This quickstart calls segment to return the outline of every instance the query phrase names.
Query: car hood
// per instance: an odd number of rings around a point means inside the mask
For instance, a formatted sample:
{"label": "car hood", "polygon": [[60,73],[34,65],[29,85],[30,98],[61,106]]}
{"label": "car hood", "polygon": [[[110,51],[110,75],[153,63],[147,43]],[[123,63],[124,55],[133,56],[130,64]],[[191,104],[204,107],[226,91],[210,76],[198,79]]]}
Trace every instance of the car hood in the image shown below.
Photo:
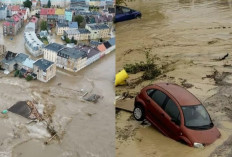
{"label": "car hood", "polygon": [[190,140],[193,145],[194,143],[195,142],[200,143],[206,145],[212,144],[216,139],[220,138],[221,135],[218,129],[214,126],[213,128],[206,130],[194,130],[187,128],[186,130],[186,134],[189,139]]}

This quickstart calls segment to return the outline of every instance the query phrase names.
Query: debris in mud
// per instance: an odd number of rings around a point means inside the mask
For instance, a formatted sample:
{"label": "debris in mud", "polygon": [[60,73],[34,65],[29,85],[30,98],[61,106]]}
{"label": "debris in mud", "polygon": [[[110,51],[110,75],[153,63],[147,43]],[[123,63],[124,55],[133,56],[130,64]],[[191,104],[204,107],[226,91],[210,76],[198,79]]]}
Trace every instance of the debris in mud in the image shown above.
{"label": "debris in mud", "polygon": [[100,97],[101,99],[101,96],[96,94],[93,94],[87,98],[85,98],[83,99],[90,102],[97,103],[99,99]]}
{"label": "debris in mud", "polygon": [[209,45],[214,44],[218,42],[218,40],[213,40],[208,42]]}
{"label": "debris in mud", "polygon": [[124,56],[131,53],[133,50],[134,49],[127,49],[129,50],[125,51]]}
{"label": "debris in mud", "polygon": [[145,52],[146,58],[146,62],[141,61],[140,63],[130,64],[126,64],[124,67],[124,68],[128,73],[135,74],[139,72],[144,72],[141,78],[144,80],[150,80],[155,78],[161,74],[161,71],[158,67],[157,69],[157,64],[156,66],[154,59],[155,61],[155,56],[152,57],[150,54],[150,50],[146,50]]}
{"label": "debris in mud", "polygon": [[122,95],[123,99],[122,100],[126,99],[127,98],[131,98],[131,99],[135,97],[136,96],[131,95],[127,90],[127,92],[123,92]]}
{"label": "debris in mud", "polygon": [[214,70],[213,74],[209,75],[206,75],[206,77],[202,77],[202,79],[209,78],[214,79],[215,83],[215,84],[220,85],[227,85],[231,83],[229,83],[224,80],[227,76],[231,74],[232,73],[226,72],[219,73],[215,68],[215,72]]}
{"label": "debris in mud", "polygon": [[231,145],[232,147],[232,136],[230,136],[225,142],[214,150],[215,151],[211,153],[209,157],[214,157],[225,156],[229,157],[232,156]]}
{"label": "debris in mud", "polygon": [[224,56],[217,58],[219,59],[215,59],[213,60],[220,61],[225,60],[229,55],[227,52]]}
{"label": "debris in mud", "polygon": [[10,108],[7,110],[13,113],[17,114],[29,119],[33,120],[38,119],[40,122],[43,119],[41,115],[39,113],[37,109],[32,101],[22,101],[18,102]]}
{"label": "debris in mud", "polygon": [[115,86],[120,86],[118,85],[122,86],[120,85],[126,85],[127,84],[126,80],[129,76],[125,70],[124,69],[122,70],[116,74],[115,81]]}
{"label": "debris in mud", "polygon": [[192,88],[193,86],[193,84],[187,83],[187,80],[185,78],[181,83],[182,86],[186,88]]}

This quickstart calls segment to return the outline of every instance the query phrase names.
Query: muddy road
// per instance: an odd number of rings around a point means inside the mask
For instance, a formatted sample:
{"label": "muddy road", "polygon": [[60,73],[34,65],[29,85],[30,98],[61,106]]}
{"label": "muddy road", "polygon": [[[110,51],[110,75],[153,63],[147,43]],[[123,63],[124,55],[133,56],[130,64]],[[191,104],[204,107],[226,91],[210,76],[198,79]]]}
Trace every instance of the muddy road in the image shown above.
{"label": "muddy road", "polygon": [[[171,157],[175,153],[181,156],[213,156],[232,156],[231,148],[232,142],[232,116],[231,94],[232,72],[231,64],[232,54],[232,25],[231,21],[232,13],[232,1],[228,0],[164,0],[137,0],[134,2],[128,2],[128,6],[142,12],[142,19],[133,20],[116,24],[116,40],[117,44],[116,57],[116,72],[121,70],[125,64],[145,61],[145,50],[149,49],[155,57],[155,62],[161,70],[162,74],[153,80],[140,82],[135,85],[135,80],[141,77],[142,73],[130,74],[128,81],[129,85],[116,88],[116,95],[126,95],[133,98],[140,90],[144,86],[157,82],[169,82],[176,83],[186,88],[200,99],[206,107],[210,114],[215,124],[220,130],[222,137],[213,144],[202,149],[194,149],[174,141],[164,136],[153,127],[148,124],[142,125],[134,120],[130,113],[122,111],[117,112],[116,119],[116,154],[123,157],[132,156],[142,156],[147,157],[152,156]],[[133,104],[132,98],[126,98],[124,103]],[[222,58],[228,54],[228,57]]]}
{"label": "muddy road", "polygon": [[[32,100],[37,101],[43,110],[45,119],[51,120],[51,124],[57,132],[59,138],[55,138],[49,142],[49,146],[44,144],[51,136],[46,127],[43,123],[33,123],[27,124],[30,120],[15,114],[8,112],[6,115],[0,114],[0,157],[29,157],[33,156],[38,157],[42,156],[47,157],[55,156],[58,157],[80,157],[78,156],[95,157],[99,156],[108,157],[115,153],[115,126],[114,108],[113,103],[115,95],[113,85],[115,71],[110,69],[115,69],[115,55],[113,51],[112,53],[77,73],[72,73],[57,69],[57,74],[52,80],[47,83],[43,83],[39,81],[34,81],[28,82],[24,79],[16,78],[12,74],[7,76],[0,70],[0,112],[10,107],[19,101]],[[5,44],[9,51],[27,53],[24,46],[23,32],[20,32],[17,36],[13,37],[12,41],[10,37],[3,38],[1,34],[0,44]],[[88,102],[83,100],[82,95],[86,92],[90,94],[99,94],[101,97],[97,103]]]}

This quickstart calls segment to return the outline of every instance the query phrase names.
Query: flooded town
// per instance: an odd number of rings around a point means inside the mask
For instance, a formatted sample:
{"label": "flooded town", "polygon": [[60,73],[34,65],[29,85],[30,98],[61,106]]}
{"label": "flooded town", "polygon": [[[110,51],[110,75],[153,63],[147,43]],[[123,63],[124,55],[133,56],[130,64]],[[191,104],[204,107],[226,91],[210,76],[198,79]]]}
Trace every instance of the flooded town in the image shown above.
{"label": "flooded town", "polygon": [[[127,7],[139,11],[143,15],[139,18],[128,21],[122,22],[116,24],[116,41],[117,45],[116,56],[116,73],[118,73],[123,69],[127,69],[136,63],[137,65],[146,63],[146,52],[149,52],[151,58],[154,58],[154,63],[161,72],[153,79],[146,80],[143,72],[128,72],[128,77],[124,83],[116,87],[116,156],[125,157],[130,156],[151,157],[171,157],[175,154],[181,157],[189,156],[210,157],[216,157],[220,156],[227,157],[232,156],[231,146],[232,144],[232,127],[231,116],[232,112],[231,97],[231,78],[232,74],[231,67],[232,24],[231,26],[232,1],[228,0],[145,0],[126,1]],[[199,99],[208,111],[214,124],[220,132],[221,136],[213,143],[202,148],[193,148],[165,136],[155,127],[147,121],[140,122],[136,121],[133,115],[134,101],[135,96],[140,93],[141,88],[159,82],[164,82],[175,83],[189,91]]]}
{"label": "flooded town", "polygon": [[26,4],[20,1],[6,1],[2,0],[0,10],[1,14],[0,41],[1,48],[0,57],[1,66],[0,75],[0,124],[1,128],[0,139],[0,157],[21,157],[42,156],[73,157],[84,156],[88,157],[99,156],[111,156],[115,149],[115,131],[114,116],[115,110],[113,104],[115,96],[113,85],[115,74],[115,53],[114,55],[115,44],[113,20],[114,13],[111,8],[115,7],[113,1],[96,2],[80,1],[71,0],[70,2],[62,1],[29,1],[30,10],[25,6]]}

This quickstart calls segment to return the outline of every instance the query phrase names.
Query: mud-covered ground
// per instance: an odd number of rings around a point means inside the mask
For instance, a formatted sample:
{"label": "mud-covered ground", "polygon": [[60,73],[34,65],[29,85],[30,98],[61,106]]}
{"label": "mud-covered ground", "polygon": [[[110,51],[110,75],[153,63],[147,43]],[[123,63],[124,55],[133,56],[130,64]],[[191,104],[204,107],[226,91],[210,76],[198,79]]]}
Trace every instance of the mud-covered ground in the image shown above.
{"label": "mud-covered ground", "polygon": [[[114,108],[113,104],[115,95],[113,85],[115,73],[113,69],[115,68],[114,62],[115,58],[114,51],[112,53],[77,73],[71,73],[58,69],[56,77],[47,83],[43,83],[39,81],[32,81],[28,82],[24,79],[16,78],[12,74],[7,76],[0,70],[0,112],[10,107],[19,101],[34,100],[38,102],[38,108],[43,110],[45,120],[50,121],[58,135],[46,145],[44,144],[51,136],[46,126],[43,122],[39,123],[27,123],[31,120],[9,112],[6,114],[0,114],[0,157],[50,157],[54,156],[59,157],[95,157],[100,156],[107,157],[115,155],[115,125]],[[23,30],[16,36],[12,39],[8,37],[3,38],[1,33],[0,44],[5,44],[8,50],[15,52],[20,52],[27,53],[24,47]],[[82,95],[86,92],[90,94],[99,94],[101,97],[97,103],[93,103],[82,100]]]}
{"label": "mud-covered ground", "polygon": [[[116,88],[116,95],[126,95],[133,98],[140,90],[144,86],[157,82],[169,82],[176,83],[186,88],[201,100],[209,112],[215,124],[219,129],[222,135],[215,143],[202,149],[194,149],[172,140],[164,136],[153,127],[148,124],[141,124],[134,120],[130,113],[119,111],[116,116],[116,156],[162,156],[160,157],[172,156],[176,153],[180,156],[232,156],[231,148],[232,142],[232,111],[231,98],[232,89],[231,85],[232,81],[231,55],[232,41],[232,25],[231,21],[232,11],[232,1],[228,0],[182,0],[176,1],[168,0],[164,1],[160,0],[155,1],[149,0],[137,0],[134,2],[129,2],[128,6],[142,12],[142,19],[138,19],[116,24],[116,41],[117,45],[116,56],[116,72],[121,70],[125,64],[145,61],[144,49],[151,49],[151,54],[155,56],[155,62],[161,70],[162,74],[154,80],[139,82],[135,82],[141,77],[142,72],[135,74],[130,74],[130,78],[127,81],[129,85]],[[126,97],[125,102],[129,104],[133,103],[132,99]],[[228,57],[222,58],[228,54]]]}

